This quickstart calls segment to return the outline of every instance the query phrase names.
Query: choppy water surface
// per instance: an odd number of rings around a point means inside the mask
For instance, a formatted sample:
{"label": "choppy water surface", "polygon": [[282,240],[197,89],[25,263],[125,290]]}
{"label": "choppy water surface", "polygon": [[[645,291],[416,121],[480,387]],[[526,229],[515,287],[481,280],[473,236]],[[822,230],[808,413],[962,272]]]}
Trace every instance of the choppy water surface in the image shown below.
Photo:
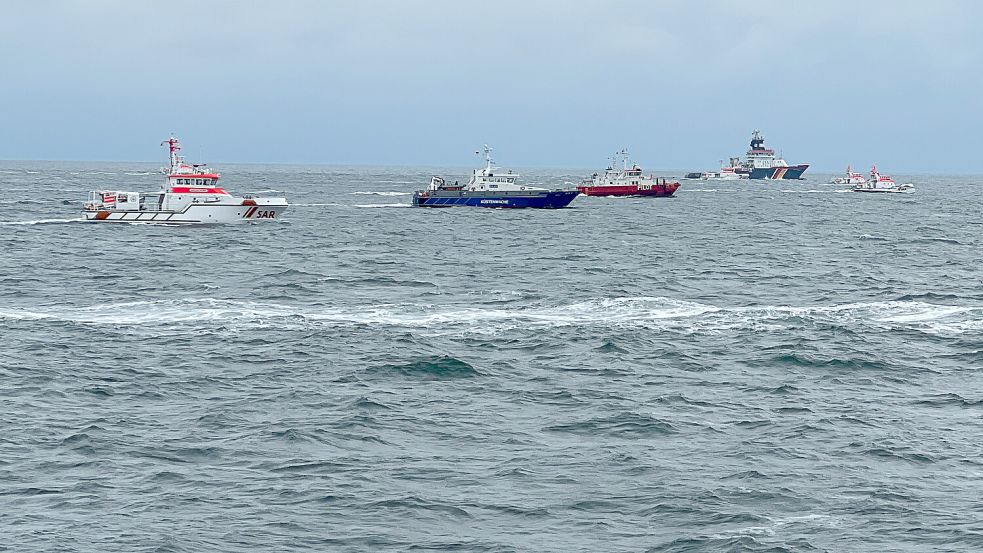
{"label": "choppy water surface", "polygon": [[[978,551],[983,549],[983,270],[983,187],[975,177],[897,176],[918,186],[914,195],[864,196],[825,184],[828,175],[791,183],[704,183],[687,181],[672,200],[579,198],[565,211],[410,210],[408,192],[429,179],[431,168],[223,166],[224,182],[234,192],[284,191],[294,206],[278,224],[228,227],[115,226],[73,222],[87,190],[98,187],[154,190],[156,165],[3,162],[0,166],[0,418],[0,549],[43,551],[382,550],[527,551]],[[577,178],[577,172],[532,171],[528,181],[556,184]]]}

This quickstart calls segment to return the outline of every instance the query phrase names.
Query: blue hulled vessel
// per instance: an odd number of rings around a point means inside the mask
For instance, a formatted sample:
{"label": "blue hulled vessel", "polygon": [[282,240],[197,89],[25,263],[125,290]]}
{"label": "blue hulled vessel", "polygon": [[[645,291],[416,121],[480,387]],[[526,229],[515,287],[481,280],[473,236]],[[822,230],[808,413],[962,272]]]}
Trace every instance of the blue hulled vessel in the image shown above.
{"label": "blue hulled vessel", "polygon": [[570,204],[580,193],[575,189],[548,189],[524,185],[519,182],[519,176],[511,171],[503,171],[493,165],[490,146],[484,145],[486,165],[483,169],[475,169],[467,185],[450,184],[441,177],[437,176],[432,177],[430,184],[425,190],[415,192],[413,196],[413,207],[451,207],[460,206],[502,208],[563,208]]}
{"label": "blue hulled vessel", "polygon": [[791,166],[781,157],[776,158],[774,150],[764,147],[764,140],[759,131],[754,130],[743,168],[747,173],[750,179],[772,179],[776,180],[789,179],[800,179],[809,166],[808,164],[802,164]]}

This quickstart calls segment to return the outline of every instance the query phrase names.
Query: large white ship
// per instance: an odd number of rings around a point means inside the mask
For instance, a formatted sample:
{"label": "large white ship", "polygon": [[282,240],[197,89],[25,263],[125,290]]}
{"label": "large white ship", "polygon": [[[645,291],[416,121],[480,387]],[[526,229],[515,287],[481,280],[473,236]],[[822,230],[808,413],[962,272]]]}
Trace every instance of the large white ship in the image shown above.
{"label": "large white ship", "polygon": [[269,197],[233,196],[218,185],[219,174],[205,169],[203,164],[187,164],[179,153],[181,149],[178,139],[172,137],[160,144],[169,146],[170,166],[161,170],[166,176],[159,192],[147,193],[113,190],[99,190],[90,192],[89,199],[83,206],[83,217],[88,221],[166,224],[195,224],[267,221],[278,219],[288,207],[286,199],[281,197]]}

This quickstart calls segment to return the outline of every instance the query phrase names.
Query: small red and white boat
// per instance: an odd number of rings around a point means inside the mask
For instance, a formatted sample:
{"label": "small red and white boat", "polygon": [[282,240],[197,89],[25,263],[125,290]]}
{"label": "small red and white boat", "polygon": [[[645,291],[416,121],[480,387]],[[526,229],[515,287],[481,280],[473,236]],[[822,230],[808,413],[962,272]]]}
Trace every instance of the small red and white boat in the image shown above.
{"label": "small red and white boat", "polygon": [[862,185],[866,184],[867,180],[861,173],[853,172],[850,165],[848,165],[845,177],[837,177],[832,180],[832,184],[851,185]]}
{"label": "small red and white boat", "polygon": [[89,199],[83,206],[82,214],[87,221],[166,224],[195,224],[267,221],[277,219],[288,207],[286,199],[281,197],[269,197],[259,198],[248,196],[239,197],[231,195],[218,185],[219,173],[206,170],[204,164],[187,164],[179,153],[181,147],[178,140],[172,136],[160,144],[169,146],[170,167],[161,169],[167,175],[158,193],[145,193],[114,190],[99,190],[90,192]]}
{"label": "small red and white boat", "polygon": [[736,167],[733,166],[727,167],[722,166],[719,172],[705,172],[700,175],[700,180],[739,180],[748,178],[747,173],[743,174],[738,172]]}
{"label": "small red and white boat", "polygon": [[864,184],[859,184],[852,189],[856,192],[885,193],[904,193],[913,188],[913,184],[907,183],[898,185],[893,178],[884,175],[880,175],[875,164],[871,170],[869,179]]}
{"label": "small red and white boat", "polygon": [[[656,177],[650,174],[646,176],[638,165],[633,163],[629,166],[629,155],[627,150],[623,148],[612,161],[603,174],[594,173],[591,177],[585,178],[577,188],[580,193],[589,196],[643,196],[666,197],[671,196],[679,187],[679,181],[670,181],[663,177]],[[614,169],[614,161],[618,155],[622,158],[622,169]]]}

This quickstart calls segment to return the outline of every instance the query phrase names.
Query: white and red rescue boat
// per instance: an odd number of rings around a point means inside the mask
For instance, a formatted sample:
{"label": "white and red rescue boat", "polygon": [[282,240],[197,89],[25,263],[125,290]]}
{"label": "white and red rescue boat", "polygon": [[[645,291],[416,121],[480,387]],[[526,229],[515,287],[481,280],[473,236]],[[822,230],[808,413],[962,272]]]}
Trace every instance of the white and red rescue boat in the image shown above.
{"label": "white and red rescue boat", "polygon": [[203,164],[187,164],[179,153],[181,149],[179,141],[173,136],[161,144],[169,147],[170,167],[161,170],[167,175],[158,193],[146,193],[111,190],[99,190],[90,192],[89,199],[83,206],[83,217],[88,221],[169,224],[200,224],[246,222],[275,220],[281,216],[288,206],[286,199],[281,197],[269,197],[233,196],[218,185],[219,174],[205,169]]}
{"label": "white and red rescue boat", "polygon": [[873,166],[870,173],[870,177],[865,183],[856,185],[853,189],[854,192],[877,193],[909,193],[914,186],[912,183],[897,184],[891,176],[881,175],[875,166]]}

